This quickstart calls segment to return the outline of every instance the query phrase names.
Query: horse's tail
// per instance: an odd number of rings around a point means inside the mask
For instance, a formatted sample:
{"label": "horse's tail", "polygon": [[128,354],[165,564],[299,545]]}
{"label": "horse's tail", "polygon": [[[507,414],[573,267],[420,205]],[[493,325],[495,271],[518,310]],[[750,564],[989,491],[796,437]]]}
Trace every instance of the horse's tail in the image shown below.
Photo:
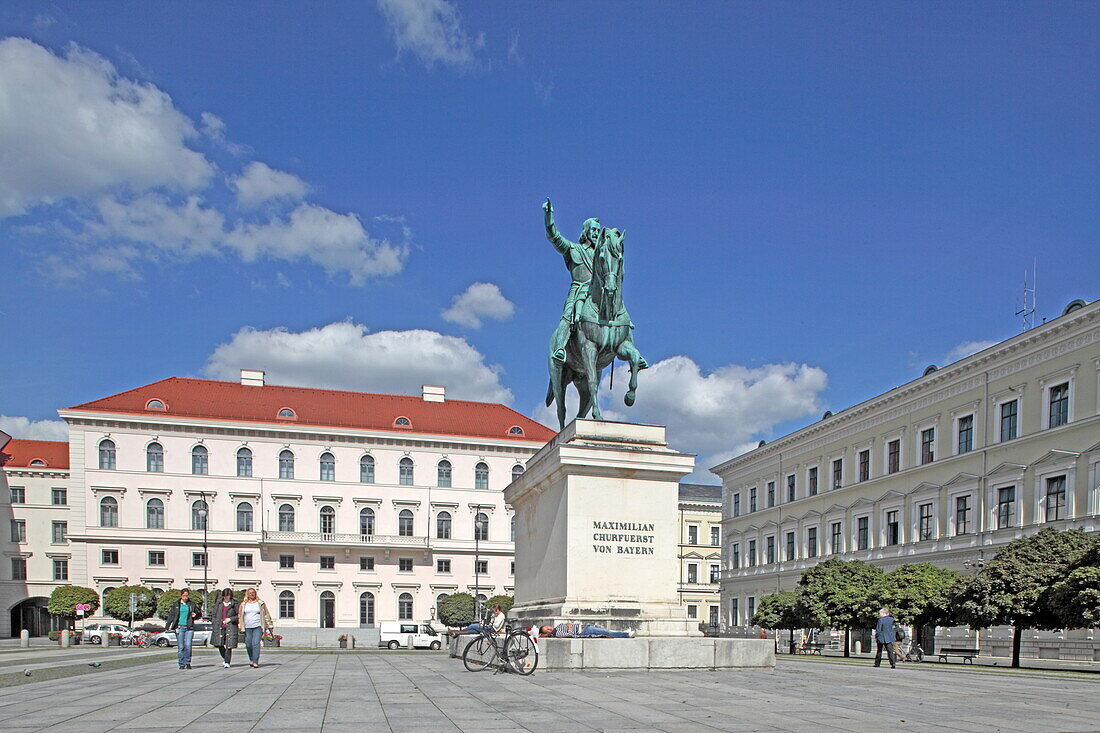
{"label": "horse's tail", "polygon": [[548,408],[554,401],[554,389],[553,380],[552,377],[549,381],[547,394],[545,400],[545,404]]}

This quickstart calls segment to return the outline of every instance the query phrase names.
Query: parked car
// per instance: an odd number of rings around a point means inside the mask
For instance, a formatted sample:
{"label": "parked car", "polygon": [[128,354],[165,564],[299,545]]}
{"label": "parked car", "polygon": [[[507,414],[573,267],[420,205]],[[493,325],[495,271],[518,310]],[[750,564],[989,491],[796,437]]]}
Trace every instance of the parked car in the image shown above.
{"label": "parked car", "polygon": [[133,632],[126,626],[122,624],[106,623],[93,623],[85,626],[83,632],[83,643],[92,644],[103,644],[106,634],[118,633],[124,638],[128,638]]}
{"label": "parked car", "polygon": [[437,650],[442,647],[442,639],[436,630],[428,623],[403,622],[382,622],[380,629],[380,639],[379,646],[391,649],[397,649],[401,647],[426,648]]}
{"label": "parked car", "polygon": [[[192,645],[208,645],[212,629],[212,624],[208,622],[197,622],[195,627]],[[163,631],[152,636],[152,642],[160,647],[169,647],[177,645],[176,631]]]}

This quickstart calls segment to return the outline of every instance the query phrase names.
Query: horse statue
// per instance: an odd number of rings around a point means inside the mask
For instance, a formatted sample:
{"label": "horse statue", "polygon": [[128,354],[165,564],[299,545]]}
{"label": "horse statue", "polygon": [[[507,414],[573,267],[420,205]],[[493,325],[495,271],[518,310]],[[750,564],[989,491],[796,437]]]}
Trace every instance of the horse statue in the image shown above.
{"label": "horse statue", "polygon": [[[624,398],[625,405],[630,406],[635,402],[639,370],[649,367],[633,342],[633,324],[623,303],[622,289],[624,269],[623,231],[611,228],[591,229],[595,245],[591,252],[591,281],[580,284],[582,289],[587,285],[587,297],[577,297],[575,314],[565,347],[564,361],[552,356],[549,360],[549,385],[545,405],[555,403],[559,427],[564,429],[566,414],[566,388],[571,383],[576,387],[580,400],[577,417],[584,418],[591,412],[594,419],[602,420],[597,399],[601,372],[618,358],[628,363],[630,368],[629,386]],[[550,353],[555,352],[555,339],[551,340]],[[548,222],[548,233],[553,224]]]}

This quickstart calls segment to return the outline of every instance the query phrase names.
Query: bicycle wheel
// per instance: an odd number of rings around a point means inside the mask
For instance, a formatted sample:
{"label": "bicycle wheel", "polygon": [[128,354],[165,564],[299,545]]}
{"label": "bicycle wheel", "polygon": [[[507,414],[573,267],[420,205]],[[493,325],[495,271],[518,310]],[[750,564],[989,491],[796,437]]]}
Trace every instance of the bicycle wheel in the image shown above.
{"label": "bicycle wheel", "polygon": [[468,643],[463,653],[463,663],[467,670],[473,672],[480,671],[489,667],[496,658],[497,654],[495,644],[484,636],[479,636]]}
{"label": "bicycle wheel", "polygon": [[525,632],[518,632],[508,636],[505,645],[504,655],[510,667],[517,673],[521,675],[529,675],[535,671],[538,663],[538,653],[536,644]]}

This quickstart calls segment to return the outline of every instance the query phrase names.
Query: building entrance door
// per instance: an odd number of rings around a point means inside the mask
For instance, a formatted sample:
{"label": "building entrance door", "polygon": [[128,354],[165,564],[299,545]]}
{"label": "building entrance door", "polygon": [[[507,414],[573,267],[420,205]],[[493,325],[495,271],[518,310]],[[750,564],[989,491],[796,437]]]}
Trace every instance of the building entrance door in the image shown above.
{"label": "building entrance door", "polygon": [[321,594],[320,601],[320,621],[321,628],[335,628],[335,596],[331,591],[326,591]]}
{"label": "building entrance door", "polygon": [[47,609],[49,599],[44,597],[37,597],[27,599],[12,607],[10,614],[11,630],[11,637],[18,637],[21,630],[26,629],[31,637],[46,636],[49,631],[63,628],[64,620],[60,617],[51,615]]}

